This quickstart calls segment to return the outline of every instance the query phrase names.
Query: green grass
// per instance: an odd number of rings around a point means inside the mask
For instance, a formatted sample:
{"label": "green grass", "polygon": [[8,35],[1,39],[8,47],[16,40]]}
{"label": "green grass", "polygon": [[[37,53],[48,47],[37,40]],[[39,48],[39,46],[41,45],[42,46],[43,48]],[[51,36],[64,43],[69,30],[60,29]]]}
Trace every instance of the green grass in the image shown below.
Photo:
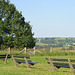
{"label": "green grass", "polygon": [[7,60],[7,64],[4,64],[4,61],[0,60],[0,75],[72,75],[71,70],[70,72],[70,68],[61,68],[59,69],[55,72],[53,72],[49,64],[47,64],[47,60],[44,58],[49,57],[63,58],[69,58],[74,59],[75,58],[74,54],[73,56],[31,56],[31,60],[34,61],[39,62],[33,66],[29,69],[26,67],[26,64],[23,64],[23,63],[18,66],[20,67],[15,67],[14,65],[14,61],[13,63],[12,59]]}

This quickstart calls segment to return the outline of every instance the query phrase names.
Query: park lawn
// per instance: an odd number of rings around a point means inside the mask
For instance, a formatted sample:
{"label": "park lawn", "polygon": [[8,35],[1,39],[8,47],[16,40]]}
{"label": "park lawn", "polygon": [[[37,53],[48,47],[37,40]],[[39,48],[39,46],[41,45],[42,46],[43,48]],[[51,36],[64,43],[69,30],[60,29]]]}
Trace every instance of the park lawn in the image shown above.
{"label": "park lawn", "polygon": [[[49,64],[47,64],[47,60],[45,58],[50,56],[31,56],[31,60],[34,61],[39,62],[33,66],[29,69],[25,66],[27,65],[23,63],[18,66],[20,67],[16,67],[15,68],[14,63],[12,59],[7,60],[7,64],[4,64],[4,61],[0,60],[0,75],[72,75],[71,70],[70,72],[70,68],[61,68],[54,72],[52,70]],[[52,56],[50,57],[63,58],[70,58],[74,59],[75,56]]]}

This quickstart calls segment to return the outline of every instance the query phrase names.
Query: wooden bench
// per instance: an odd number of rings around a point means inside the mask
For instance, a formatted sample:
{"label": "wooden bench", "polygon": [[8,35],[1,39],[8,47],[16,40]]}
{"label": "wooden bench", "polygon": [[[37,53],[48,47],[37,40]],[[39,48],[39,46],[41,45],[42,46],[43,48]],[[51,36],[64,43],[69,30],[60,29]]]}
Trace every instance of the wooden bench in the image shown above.
{"label": "wooden bench", "polygon": [[4,54],[0,55],[0,60],[3,60],[5,64],[6,62],[7,64],[7,59],[10,59],[11,57],[11,55],[9,54]]}
{"label": "wooden bench", "polygon": [[18,64],[22,63],[26,63],[27,67],[29,68],[38,62],[33,62],[31,61],[29,56],[22,56],[12,55],[12,58],[16,67],[18,66]]}
{"label": "wooden bench", "polygon": [[49,64],[50,64],[53,71],[55,71],[60,68],[62,67],[66,68],[70,68],[73,74],[75,72],[74,68],[75,70],[75,59],[66,59],[54,58],[47,57],[46,59],[49,60],[48,63]]}

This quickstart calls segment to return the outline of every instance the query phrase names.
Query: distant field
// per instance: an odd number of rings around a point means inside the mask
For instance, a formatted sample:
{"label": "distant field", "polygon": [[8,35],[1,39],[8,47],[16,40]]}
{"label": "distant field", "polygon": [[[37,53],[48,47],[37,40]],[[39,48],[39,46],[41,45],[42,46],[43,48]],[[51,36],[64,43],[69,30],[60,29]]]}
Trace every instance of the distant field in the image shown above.
{"label": "distant field", "polygon": [[44,46],[45,44],[47,46],[49,44],[41,43],[36,43],[36,45]]}
{"label": "distant field", "polygon": [[[5,63],[1,60],[0,61],[0,75],[72,75],[72,74],[69,68],[61,68],[59,69],[55,72],[53,72],[49,64],[47,64],[47,60],[45,58],[50,56],[31,56],[31,59],[34,61],[39,62],[37,64],[33,66],[29,69],[27,68],[25,64],[20,64],[19,67],[15,67],[13,62],[12,59],[9,59],[7,62],[7,64],[3,64]],[[75,57],[75,56],[52,56],[50,57],[63,58],[70,58],[74,59]]]}

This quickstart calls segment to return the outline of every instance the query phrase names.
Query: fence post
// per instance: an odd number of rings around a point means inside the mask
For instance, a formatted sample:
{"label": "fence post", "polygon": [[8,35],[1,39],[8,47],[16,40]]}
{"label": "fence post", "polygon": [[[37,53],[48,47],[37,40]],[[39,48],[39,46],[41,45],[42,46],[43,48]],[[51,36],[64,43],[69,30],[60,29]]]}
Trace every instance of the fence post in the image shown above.
{"label": "fence post", "polygon": [[33,48],[34,50],[34,56],[35,54],[35,47]]}
{"label": "fence post", "polygon": [[9,55],[11,53],[10,48],[9,46],[8,51],[9,49]]}
{"label": "fence post", "polygon": [[27,50],[25,46],[24,51],[25,49],[25,55],[27,52]]}
{"label": "fence post", "polygon": [[51,46],[50,51],[50,53],[52,53],[52,49],[53,50]]}

